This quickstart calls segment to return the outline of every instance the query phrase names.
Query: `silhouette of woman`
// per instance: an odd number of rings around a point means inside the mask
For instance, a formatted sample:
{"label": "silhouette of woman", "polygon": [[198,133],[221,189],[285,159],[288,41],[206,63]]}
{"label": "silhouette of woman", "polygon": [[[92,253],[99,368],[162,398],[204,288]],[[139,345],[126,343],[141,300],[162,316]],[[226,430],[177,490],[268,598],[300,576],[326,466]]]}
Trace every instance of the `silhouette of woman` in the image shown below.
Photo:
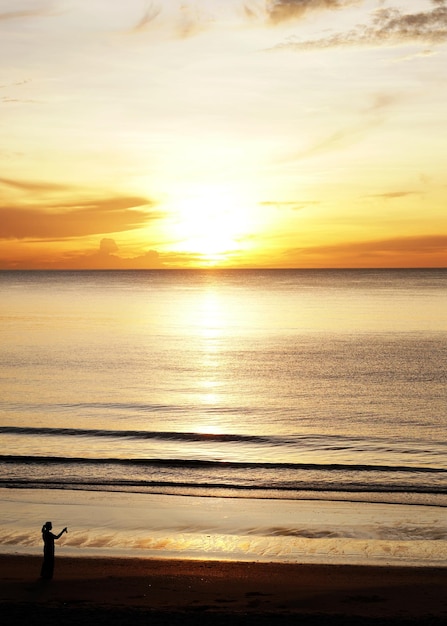
{"label": "silhouette of woman", "polygon": [[54,564],[54,556],[55,552],[54,541],[60,538],[64,532],[68,532],[66,527],[57,535],[55,535],[51,532],[52,528],[52,522],[46,522],[42,528],[42,536],[44,543],[44,558],[41,570],[41,578],[49,580],[53,578]]}

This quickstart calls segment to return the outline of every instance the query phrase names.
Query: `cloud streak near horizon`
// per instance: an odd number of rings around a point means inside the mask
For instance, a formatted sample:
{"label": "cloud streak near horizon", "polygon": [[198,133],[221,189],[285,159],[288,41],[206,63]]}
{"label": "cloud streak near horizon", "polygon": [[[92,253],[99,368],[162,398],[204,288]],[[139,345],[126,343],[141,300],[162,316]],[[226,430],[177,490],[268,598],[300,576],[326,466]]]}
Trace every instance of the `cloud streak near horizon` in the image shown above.
{"label": "cloud streak near horizon", "polygon": [[350,242],[342,242],[332,245],[312,246],[304,248],[294,248],[287,251],[285,256],[297,259],[316,255],[337,258],[346,258],[350,256],[357,258],[384,258],[399,257],[403,254],[413,258],[419,258],[437,254],[440,258],[447,253],[447,235],[434,235],[404,236],[378,240]]}

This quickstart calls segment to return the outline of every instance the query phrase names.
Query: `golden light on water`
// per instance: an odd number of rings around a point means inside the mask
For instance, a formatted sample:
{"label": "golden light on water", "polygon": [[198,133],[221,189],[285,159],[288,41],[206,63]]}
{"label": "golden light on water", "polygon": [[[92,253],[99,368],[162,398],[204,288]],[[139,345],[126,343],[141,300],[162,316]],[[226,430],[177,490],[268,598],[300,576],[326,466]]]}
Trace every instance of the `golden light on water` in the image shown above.
{"label": "golden light on water", "polygon": [[197,357],[200,361],[200,369],[202,376],[198,382],[198,401],[206,410],[206,421],[197,424],[196,431],[202,434],[220,434],[225,431],[219,413],[216,409],[224,402],[222,398],[225,388],[224,374],[225,370],[225,360],[221,353],[222,343],[225,334],[228,321],[222,299],[213,289],[204,294],[198,309],[198,346]]}

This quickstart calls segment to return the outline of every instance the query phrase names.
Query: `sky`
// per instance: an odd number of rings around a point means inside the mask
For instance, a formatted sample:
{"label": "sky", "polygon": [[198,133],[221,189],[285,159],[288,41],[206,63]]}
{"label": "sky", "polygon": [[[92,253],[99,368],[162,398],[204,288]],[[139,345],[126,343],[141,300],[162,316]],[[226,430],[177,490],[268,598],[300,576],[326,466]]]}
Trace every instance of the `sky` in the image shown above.
{"label": "sky", "polygon": [[310,268],[447,267],[447,0],[77,0],[0,0],[0,269],[131,269],[215,267]]}

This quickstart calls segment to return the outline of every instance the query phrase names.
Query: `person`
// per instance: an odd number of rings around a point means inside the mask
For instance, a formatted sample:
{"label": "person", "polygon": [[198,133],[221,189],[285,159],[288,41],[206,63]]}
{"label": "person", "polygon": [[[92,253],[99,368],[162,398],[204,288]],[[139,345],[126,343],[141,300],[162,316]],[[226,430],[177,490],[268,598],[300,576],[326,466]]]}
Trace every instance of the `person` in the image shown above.
{"label": "person", "polygon": [[53,576],[54,566],[54,555],[55,551],[54,542],[61,537],[64,533],[68,532],[66,526],[58,535],[52,534],[52,523],[48,521],[42,526],[42,536],[44,544],[44,558],[41,570],[41,578],[51,580]]}

